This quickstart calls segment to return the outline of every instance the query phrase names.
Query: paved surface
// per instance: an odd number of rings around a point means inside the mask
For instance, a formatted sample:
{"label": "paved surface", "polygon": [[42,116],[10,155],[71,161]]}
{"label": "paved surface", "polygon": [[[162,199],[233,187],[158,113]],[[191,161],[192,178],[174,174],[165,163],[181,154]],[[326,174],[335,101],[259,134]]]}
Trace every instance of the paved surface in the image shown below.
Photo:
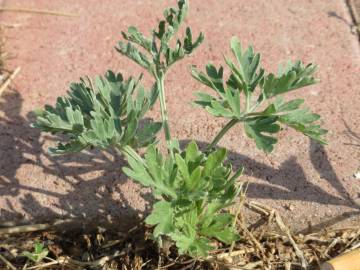
{"label": "paved surface", "polygon": [[349,0],[348,2],[351,8],[353,18],[358,26],[360,26],[360,0]]}
{"label": "paved surface", "polygon": [[[341,221],[351,225],[359,221],[360,195],[360,180],[355,179],[354,174],[360,165],[360,90],[360,54],[356,36],[351,33],[351,20],[345,1],[333,0],[282,0],[268,1],[264,0],[248,1],[244,0],[208,1],[193,0],[188,22],[195,31],[203,30],[207,40],[196,53],[171,71],[166,82],[168,93],[171,129],[175,136],[184,141],[195,138],[205,146],[225,122],[215,119],[202,110],[192,108],[189,104],[193,97],[193,92],[202,87],[189,76],[188,69],[189,64],[205,65],[209,61],[217,64],[222,62],[222,52],[228,52],[228,41],[232,35],[238,35],[245,44],[252,43],[257,51],[262,53],[265,67],[275,72],[278,62],[299,58],[307,62],[314,62],[320,65],[319,76],[321,83],[290,95],[306,98],[308,105],[323,116],[323,125],[331,131],[328,136],[329,146],[323,147],[290,130],[281,133],[280,141],[273,154],[267,155],[256,149],[253,143],[245,138],[240,127],[231,131],[220,144],[231,151],[231,158],[237,166],[243,164],[246,168],[246,175],[242,178],[250,181],[248,196],[270,205],[280,211],[295,228],[305,228],[310,224],[332,224]],[[8,51],[16,57],[8,63],[11,68],[22,66],[22,72],[17,78],[12,91],[7,91],[0,101],[0,221],[46,220],[58,217],[81,216],[90,218],[107,216],[129,222],[147,209],[149,195],[119,172],[124,161],[114,154],[95,151],[63,157],[51,157],[46,154],[47,147],[53,144],[51,136],[42,135],[28,126],[33,119],[32,110],[47,103],[53,104],[57,96],[65,94],[68,84],[83,75],[101,74],[109,68],[128,74],[137,74],[140,70],[126,59],[117,54],[113,48],[120,36],[120,31],[134,24],[141,30],[146,30],[154,26],[161,15],[161,11],[170,1],[149,1],[131,0],[115,1],[80,0],[76,1],[13,0],[6,1],[4,5],[63,11],[80,14],[75,18],[19,13],[1,13],[1,21],[19,26],[6,31]],[[159,110],[154,110],[150,116],[159,119]]]}

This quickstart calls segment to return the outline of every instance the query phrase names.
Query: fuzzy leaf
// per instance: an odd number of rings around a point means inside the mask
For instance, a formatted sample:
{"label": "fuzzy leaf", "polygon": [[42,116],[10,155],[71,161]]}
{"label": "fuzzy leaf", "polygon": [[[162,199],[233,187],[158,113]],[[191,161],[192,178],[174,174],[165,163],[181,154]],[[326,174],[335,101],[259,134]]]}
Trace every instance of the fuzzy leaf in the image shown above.
{"label": "fuzzy leaf", "polygon": [[204,236],[215,238],[226,244],[230,244],[234,241],[239,240],[239,238],[237,234],[236,234],[231,226],[233,222],[234,217],[230,214],[226,213],[222,213],[224,214],[220,214],[210,217],[210,223],[208,220],[207,224],[203,225],[202,229],[201,230],[201,234],[206,235]]}
{"label": "fuzzy leaf", "polygon": [[128,145],[143,147],[155,141],[156,133],[160,128],[158,123],[154,123],[139,130],[139,120],[151,107],[155,90],[146,93],[139,84],[139,80],[131,78],[125,81],[120,73],[116,75],[110,71],[103,77],[97,77],[94,84],[87,80],[81,79],[80,83],[71,84],[70,90],[67,97],[58,98],[55,107],[47,105],[44,110],[37,112],[37,118],[33,126],[47,132],[56,133],[62,133],[68,136],[70,142],[64,143],[59,143],[56,148],[51,148],[50,152],[54,154],[61,154],[77,152],[91,146],[99,147],[104,149],[110,147]]}
{"label": "fuzzy leaf", "polygon": [[152,225],[156,225],[156,226],[153,233],[156,238],[160,236],[161,235],[168,235],[174,231],[174,227],[173,222],[174,215],[173,210],[170,203],[165,201],[159,201],[153,205],[153,210],[152,212],[145,220],[146,223]]}
{"label": "fuzzy leaf", "polygon": [[148,59],[149,58],[130,43],[130,42],[126,44],[122,42],[119,42],[117,47],[116,48],[117,51],[123,55],[124,55],[131,59],[135,62],[142,67],[146,69],[151,73],[152,71],[152,61]]}
{"label": "fuzzy leaf", "polygon": [[280,125],[276,124],[277,118],[275,117],[267,117],[265,118],[260,118],[245,122],[244,127],[245,125],[245,132],[248,137],[254,139],[257,147],[261,150],[266,152],[270,152],[273,150],[273,146],[277,141],[277,139],[271,136],[264,134],[272,134],[276,133],[280,131]]}
{"label": "fuzzy leaf", "polygon": [[264,82],[262,86],[264,94],[266,98],[270,98],[277,95],[287,92],[295,90],[299,88],[314,84],[318,82],[313,76],[317,69],[317,66],[313,64],[309,64],[305,67],[299,60],[294,63],[289,62],[287,66],[284,70],[280,69],[278,77],[271,73],[265,77]]}

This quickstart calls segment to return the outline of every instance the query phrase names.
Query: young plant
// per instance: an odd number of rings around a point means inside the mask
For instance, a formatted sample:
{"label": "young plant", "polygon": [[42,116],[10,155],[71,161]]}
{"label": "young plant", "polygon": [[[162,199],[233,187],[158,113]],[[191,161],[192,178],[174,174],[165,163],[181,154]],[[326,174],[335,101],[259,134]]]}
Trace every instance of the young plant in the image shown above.
{"label": "young plant", "polygon": [[[260,55],[254,53],[252,47],[243,50],[239,41],[235,37],[231,41],[231,46],[236,62],[228,58],[224,58],[231,74],[227,79],[223,78],[223,67],[217,68],[210,64],[206,68],[206,73],[198,71],[194,66],[192,72],[193,77],[213,90],[215,95],[199,92],[195,104],[204,108],[213,116],[227,118],[228,122],[215,137],[205,151],[200,151],[196,143],[191,142],[181,150],[177,139],[171,137],[166,104],[165,78],[168,70],[175,63],[191,53],[200,45],[205,37],[201,32],[194,41],[191,28],[187,27],[183,39],[177,39],[173,47],[171,41],[180,29],[188,9],[188,0],[179,0],[177,8],[169,8],[164,11],[164,18],[148,38],[133,26],[121,34],[127,43],[121,41],[116,48],[118,52],[132,60],[146,70],[154,79],[153,87],[146,91],[141,83],[141,79],[130,78],[126,80],[120,75],[110,71],[103,77],[96,78],[94,84],[89,78],[81,79],[80,83],[72,84],[67,97],[58,98],[55,108],[47,105],[44,110],[37,111],[37,120],[34,126],[48,132],[66,134],[69,140],[65,145],[61,143],[50,151],[55,154],[61,154],[80,151],[91,146],[102,148],[115,147],[126,157],[129,166],[122,169],[124,173],[144,186],[151,188],[157,200],[150,215],[145,220],[147,224],[155,225],[153,236],[161,242],[162,237],[167,237],[174,241],[180,253],[186,253],[192,256],[206,256],[213,247],[214,239],[229,245],[239,238],[233,225],[235,217],[226,210],[236,199],[241,190],[241,185],[236,181],[242,172],[242,168],[234,172],[231,165],[227,160],[227,150],[215,148],[223,136],[236,124],[243,124],[246,135],[255,141],[257,147],[266,152],[271,152],[277,140],[275,136],[280,130],[281,125],[286,125],[324,144],[323,135],[327,132],[317,124],[319,116],[300,106],[305,102],[300,99],[284,101],[282,94],[313,84],[317,82],[313,75],[317,67],[312,64],[304,66],[299,60],[280,69],[278,74],[266,73],[260,65]],[[160,102],[161,122],[140,123],[146,113],[155,103],[158,98]],[[167,154],[161,153],[157,146],[156,135],[160,129],[164,130],[167,149]],[[136,152],[140,147],[147,147],[143,157]]]}
{"label": "young plant", "polygon": [[23,256],[27,257],[30,260],[35,263],[39,263],[40,262],[45,258],[46,258],[49,252],[47,248],[46,249],[42,243],[35,243],[34,246],[34,250],[33,252],[29,252],[27,251],[23,252]]}

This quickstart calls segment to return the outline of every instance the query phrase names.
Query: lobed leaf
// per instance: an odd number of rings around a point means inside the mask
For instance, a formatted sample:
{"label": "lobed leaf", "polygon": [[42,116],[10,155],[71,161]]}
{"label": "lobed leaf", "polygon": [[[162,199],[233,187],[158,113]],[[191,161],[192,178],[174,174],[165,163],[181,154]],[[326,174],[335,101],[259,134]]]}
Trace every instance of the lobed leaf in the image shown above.
{"label": "lobed leaf", "polygon": [[131,77],[125,81],[120,73],[116,75],[110,71],[103,77],[97,77],[95,81],[94,85],[88,80],[81,79],[80,83],[75,83],[71,84],[68,96],[58,98],[55,107],[47,105],[44,110],[36,112],[37,118],[33,126],[47,132],[56,133],[62,133],[68,136],[69,142],[65,144],[61,143],[55,148],[51,148],[50,152],[54,154],[62,154],[76,152],[80,151],[90,146],[98,147],[103,149],[114,146],[119,147],[126,145],[130,145],[136,147],[141,147],[146,146],[155,141],[156,134],[161,128],[161,123],[149,123],[140,128],[139,121],[152,106],[156,91],[145,92],[139,81]]}
{"label": "lobed leaf", "polygon": [[245,131],[246,135],[250,138],[254,139],[257,147],[262,150],[266,152],[270,152],[273,150],[273,146],[278,140],[272,136],[265,134],[272,134],[276,133],[280,131],[280,126],[276,123],[278,118],[274,117],[260,117],[262,118],[257,118],[253,120],[247,121],[244,123]]}
{"label": "lobed leaf", "polygon": [[299,61],[297,61],[294,63],[289,62],[287,66],[284,70],[280,69],[278,77],[271,73],[265,77],[261,87],[262,87],[264,95],[269,98],[291,91],[307,86],[314,84],[318,82],[313,76],[317,69],[317,66],[313,64],[309,64],[305,66]]}
{"label": "lobed leaf", "polygon": [[151,213],[145,220],[146,223],[150,225],[156,225],[153,233],[156,238],[160,236],[161,235],[169,235],[174,232],[175,228],[174,227],[174,210],[171,205],[171,203],[164,201],[158,201],[153,205],[153,209]]}
{"label": "lobed leaf", "polygon": [[151,214],[145,221],[151,225],[155,225],[154,236],[158,238],[162,235],[170,236],[179,249],[180,253],[185,253],[195,256],[205,256],[212,248],[210,244],[215,238],[225,243],[229,243],[239,238],[231,225],[234,219],[233,215],[221,213],[221,210],[231,205],[240,192],[241,187],[236,187],[236,180],[240,176],[242,168],[233,174],[230,166],[224,165],[226,157],[226,149],[213,150],[209,153],[202,153],[195,142],[191,142],[186,146],[185,150],[175,154],[173,158],[170,154],[165,159],[158,150],[152,145],[148,147],[143,162],[128,156],[130,168],[123,168],[124,172],[130,177],[146,186],[151,187],[156,195],[164,199],[156,203]]}
{"label": "lobed leaf", "polygon": [[[210,64],[206,66],[206,74],[192,67],[192,76],[198,81],[214,90],[217,95],[212,95],[201,92],[196,93],[197,98],[194,103],[203,108],[216,117],[221,117],[228,118],[233,123],[243,123],[246,135],[254,140],[258,148],[266,152],[271,152],[276,144],[277,140],[274,134],[280,131],[280,124],[288,126],[321,143],[325,143],[323,136],[328,132],[316,123],[320,118],[317,114],[311,113],[308,109],[300,108],[304,101],[297,99],[288,102],[278,99],[274,102],[269,101],[270,98],[316,83],[317,81],[313,76],[317,68],[316,65],[310,64],[305,66],[299,60],[294,63],[290,62],[284,67],[280,66],[279,71],[277,76],[271,73],[265,76],[265,70],[260,67],[260,55],[254,52],[251,46],[244,51],[238,39],[234,37],[231,41],[230,47],[236,59],[236,64],[229,58],[225,57],[225,61],[230,70],[229,76],[224,84],[223,72],[222,66],[218,69]],[[259,109],[267,100],[270,104],[264,109]],[[257,98],[255,102],[253,97],[256,93],[257,88],[259,89]]]}

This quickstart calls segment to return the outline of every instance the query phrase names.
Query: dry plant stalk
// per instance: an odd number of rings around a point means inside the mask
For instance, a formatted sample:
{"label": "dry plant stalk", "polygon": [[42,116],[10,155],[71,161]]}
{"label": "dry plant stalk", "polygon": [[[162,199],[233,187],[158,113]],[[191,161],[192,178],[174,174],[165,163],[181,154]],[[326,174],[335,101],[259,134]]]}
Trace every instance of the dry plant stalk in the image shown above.
{"label": "dry plant stalk", "polygon": [[77,17],[78,15],[76,14],[64,12],[55,11],[47,10],[43,10],[27,8],[15,7],[0,7],[0,11],[16,12],[31,13],[49,15],[60,16],[73,17]]}
{"label": "dry plant stalk", "polygon": [[21,67],[17,67],[7,78],[4,82],[0,87],[0,97],[5,90],[15,78],[17,76],[21,69]]}

